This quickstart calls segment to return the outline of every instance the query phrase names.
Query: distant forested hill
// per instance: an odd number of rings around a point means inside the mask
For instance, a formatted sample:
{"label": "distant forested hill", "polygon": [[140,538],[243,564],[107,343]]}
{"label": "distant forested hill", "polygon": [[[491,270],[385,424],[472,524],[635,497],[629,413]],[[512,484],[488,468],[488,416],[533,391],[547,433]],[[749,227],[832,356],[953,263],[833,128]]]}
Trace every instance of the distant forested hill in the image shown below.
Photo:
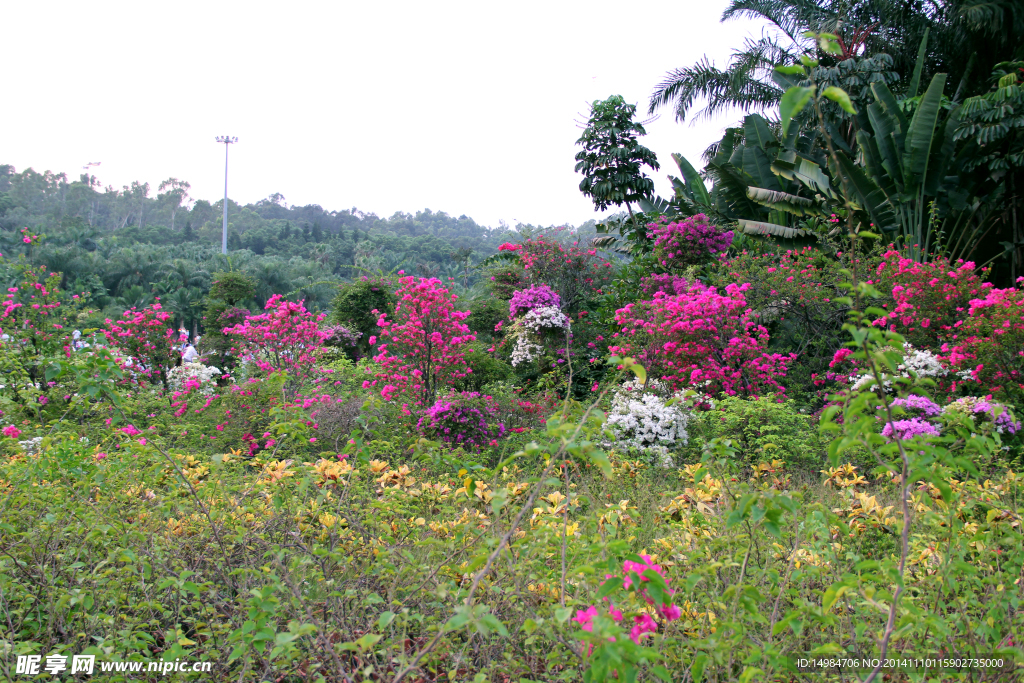
{"label": "distant forested hill", "polygon": [[[419,275],[451,278],[471,297],[480,275],[472,266],[495,253],[502,241],[544,229],[534,225],[483,227],[469,217],[425,209],[414,214],[398,212],[386,219],[354,208],[332,211],[317,205],[289,206],[279,193],[253,204],[239,205],[229,200],[229,256],[220,255],[223,204],[190,197],[188,183],[170,178],[155,187],[137,181],[121,189],[101,187],[95,176],[84,174],[72,181],[64,173],[38,172],[30,168],[20,171],[9,165],[0,165],[0,252],[9,257],[23,251],[32,260],[62,274],[64,288],[90,292],[98,306],[115,315],[128,306],[145,305],[159,295],[165,304],[173,299],[184,324],[196,321],[213,272],[230,268],[246,271],[258,281],[257,306],[275,293],[305,297],[310,308],[326,308],[338,283],[363,273],[400,270]],[[26,227],[47,238],[29,254],[18,231]],[[588,239],[595,233],[592,221],[566,232]]]}

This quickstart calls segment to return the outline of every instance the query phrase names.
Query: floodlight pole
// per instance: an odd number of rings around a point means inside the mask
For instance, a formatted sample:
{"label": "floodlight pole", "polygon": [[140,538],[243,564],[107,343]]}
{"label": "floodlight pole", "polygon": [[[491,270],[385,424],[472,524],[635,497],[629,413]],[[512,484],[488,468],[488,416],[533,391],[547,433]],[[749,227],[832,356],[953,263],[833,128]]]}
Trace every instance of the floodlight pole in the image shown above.
{"label": "floodlight pole", "polygon": [[217,136],[216,142],[225,144],[225,185],[223,209],[222,240],[222,254],[227,254],[228,224],[228,149],[229,145],[237,142],[239,138],[228,136]]}

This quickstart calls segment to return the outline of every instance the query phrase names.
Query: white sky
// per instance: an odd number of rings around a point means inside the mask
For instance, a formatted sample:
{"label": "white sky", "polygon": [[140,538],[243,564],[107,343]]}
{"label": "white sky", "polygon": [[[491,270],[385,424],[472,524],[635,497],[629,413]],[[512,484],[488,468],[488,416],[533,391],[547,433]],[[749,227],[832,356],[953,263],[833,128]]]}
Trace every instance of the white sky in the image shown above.
{"label": "white sky", "polygon": [[[590,101],[621,93],[645,117],[649,95],[668,70],[693,63],[706,53],[722,65],[744,36],[761,30],[748,21],[718,22],[726,0],[486,2],[103,2],[19,2],[5,6],[5,105],[0,126],[0,163],[79,175],[85,162],[102,162],[94,172],[103,184],[120,188],[134,180],[150,182],[153,196],[160,181],[171,176],[191,182],[193,197],[217,201],[223,194],[223,147],[213,137],[226,134],[240,137],[231,150],[230,197],[247,204],[279,191],[290,204],[317,203],[329,210],[355,207],[383,216],[426,208],[471,216],[480,223],[577,224],[597,216],[590,201],[579,194],[573,156]],[[738,115],[695,125],[677,123],[666,108],[642,142],[657,153],[662,169],[653,175],[659,195],[669,195],[668,173],[678,175],[669,153],[680,152],[699,168],[700,154]]]}

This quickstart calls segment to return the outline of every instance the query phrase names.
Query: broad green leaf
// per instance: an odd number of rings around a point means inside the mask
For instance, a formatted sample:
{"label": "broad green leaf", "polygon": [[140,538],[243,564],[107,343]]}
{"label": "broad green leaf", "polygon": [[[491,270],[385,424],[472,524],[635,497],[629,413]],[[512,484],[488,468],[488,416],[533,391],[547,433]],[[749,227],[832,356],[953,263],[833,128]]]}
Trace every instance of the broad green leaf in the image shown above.
{"label": "broad green leaf", "polygon": [[712,202],[710,195],[700,175],[688,161],[686,158],[679,154],[673,153],[672,158],[676,164],[684,178],[687,187],[693,194],[696,200],[701,203],[710,206]]}
{"label": "broad green leaf", "polygon": [[947,75],[939,73],[934,76],[919,104],[910,123],[905,142],[903,169],[904,173],[904,182],[908,192],[923,184],[926,177],[939,115],[942,95]]}
{"label": "broad green leaf", "polygon": [[364,651],[374,646],[377,642],[381,640],[383,636],[379,634],[372,633],[368,633],[356,640],[355,643],[360,649]]}
{"label": "broad green leaf", "polygon": [[690,670],[691,676],[694,683],[701,683],[703,680],[703,675],[707,662],[707,655],[703,653],[698,653],[693,659]]}
{"label": "broad green leaf", "polygon": [[843,90],[835,86],[831,86],[822,91],[823,96],[835,102],[841,106],[843,110],[852,115],[857,113],[852,103],[848,94]]}
{"label": "broad green leaf", "polygon": [[930,28],[926,28],[920,43],[912,77],[906,93],[906,97],[913,98],[917,96],[920,86],[920,79],[927,53],[927,45]]}
{"label": "broad green leaf", "polygon": [[800,65],[792,65],[790,66],[779,66],[774,69],[778,73],[786,75],[805,75],[806,73],[805,68]]}
{"label": "broad green leaf", "polygon": [[781,124],[784,137],[788,132],[789,127],[792,118],[800,113],[808,103],[814,92],[814,86],[809,87],[797,86],[787,90],[781,99],[780,104],[780,110]]}
{"label": "broad green leaf", "polygon": [[805,230],[772,223],[740,219],[737,222],[742,232],[749,235],[774,235],[788,239],[796,237],[806,236],[810,234]]}

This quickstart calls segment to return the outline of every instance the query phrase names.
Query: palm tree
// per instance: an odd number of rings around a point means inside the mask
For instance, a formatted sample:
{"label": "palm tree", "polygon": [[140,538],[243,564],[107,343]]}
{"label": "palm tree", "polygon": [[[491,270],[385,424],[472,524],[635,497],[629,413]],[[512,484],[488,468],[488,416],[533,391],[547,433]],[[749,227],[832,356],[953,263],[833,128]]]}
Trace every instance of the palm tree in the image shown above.
{"label": "palm tree", "polygon": [[279,260],[262,259],[246,269],[246,273],[254,278],[257,283],[255,297],[260,307],[264,306],[273,294],[284,294],[291,289],[291,279],[286,275],[283,263]]}
{"label": "palm tree", "polygon": [[890,53],[896,73],[909,73],[915,63],[917,48],[925,31],[934,21],[934,17],[920,10],[915,11],[908,0],[733,0],[723,14],[722,21],[742,17],[767,22],[767,28],[758,39],[746,39],[742,48],[735,51],[726,68],[718,68],[706,56],[693,66],[671,70],[657,87],[650,100],[649,109],[651,113],[663,106],[673,105],[678,122],[685,120],[699,101],[707,104],[695,117],[709,118],[736,108],[746,113],[762,112],[778,104],[784,90],[773,80],[774,68],[781,64],[791,64],[803,54],[816,52],[813,39],[803,36],[806,31],[835,33],[839,38],[842,54],[834,59],[818,53],[823,66],[882,52]]}
{"label": "palm tree", "polygon": [[163,296],[161,300],[165,308],[175,314],[175,324],[184,326],[192,331],[194,337],[201,314],[201,305],[203,297],[203,291],[195,287],[185,287],[176,289]]}
{"label": "palm tree", "polygon": [[154,249],[142,249],[137,246],[130,248],[123,248],[116,252],[111,259],[110,266],[104,276],[104,283],[111,293],[122,294],[129,287],[136,286],[149,285],[154,279],[161,266],[161,260]]}
{"label": "palm tree", "polygon": [[146,307],[153,302],[153,296],[140,285],[133,285],[124,289],[121,296],[117,297],[116,304],[123,309],[134,309],[138,310]]}

